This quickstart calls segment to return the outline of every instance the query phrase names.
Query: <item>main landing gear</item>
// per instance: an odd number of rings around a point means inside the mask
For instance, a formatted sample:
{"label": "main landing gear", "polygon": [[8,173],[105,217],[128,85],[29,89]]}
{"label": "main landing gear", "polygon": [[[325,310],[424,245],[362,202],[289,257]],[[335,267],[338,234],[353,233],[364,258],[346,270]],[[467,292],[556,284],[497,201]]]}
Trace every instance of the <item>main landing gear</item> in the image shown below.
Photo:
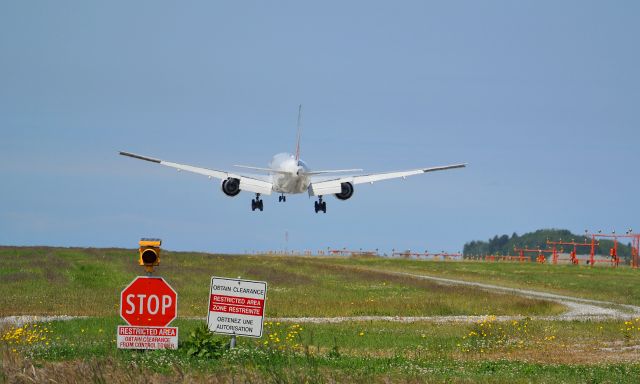
{"label": "main landing gear", "polygon": [[279,202],[286,202],[286,197],[283,193],[280,197],[279,195]]}
{"label": "main landing gear", "polygon": [[315,208],[315,212],[317,213],[320,211],[322,211],[324,213],[326,213],[326,202],[323,201],[322,196],[318,196],[318,202],[317,200],[314,204]]}
{"label": "main landing gear", "polygon": [[256,193],[256,198],[254,199],[252,199],[251,205],[252,211],[256,211],[254,210],[258,209],[261,211],[263,211],[263,200],[260,199],[260,193]]}

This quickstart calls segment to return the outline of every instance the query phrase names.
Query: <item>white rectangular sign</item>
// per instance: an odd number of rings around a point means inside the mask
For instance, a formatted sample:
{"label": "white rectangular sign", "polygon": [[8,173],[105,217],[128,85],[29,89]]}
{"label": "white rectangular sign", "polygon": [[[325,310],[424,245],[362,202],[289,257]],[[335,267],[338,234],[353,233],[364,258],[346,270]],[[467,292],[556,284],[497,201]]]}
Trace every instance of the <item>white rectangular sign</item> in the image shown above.
{"label": "white rectangular sign", "polygon": [[156,327],[134,326],[118,326],[117,337],[117,347],[120,349],[178,349],[178,327]]}
{"label": "white rectangular sign", "polygon": [[209,330],[216,333],[260,338],[262,335],[267,286],[266,282],[218,277],[212,277],[209,300],[209,311],[207,321]]}

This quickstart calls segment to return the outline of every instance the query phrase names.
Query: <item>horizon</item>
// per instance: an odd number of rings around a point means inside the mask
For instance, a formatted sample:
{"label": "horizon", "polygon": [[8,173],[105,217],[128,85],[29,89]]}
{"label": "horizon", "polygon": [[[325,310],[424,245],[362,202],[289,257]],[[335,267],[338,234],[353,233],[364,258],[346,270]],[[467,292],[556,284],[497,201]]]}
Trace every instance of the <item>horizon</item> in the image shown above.
{"label": "horizon", "polygon": [[[520,237],[534,234],[540,231],[569,231],[568,229],[554,228],[541,228],[533,231],[519,234],[513,231],[511,235],[506,234],[497,234],[487,239],[476,239],[466,241],[460,250],[440,250],[434,249],[430,250],[412,249],[402,247],[387,249],[382,249],[358,247],[350,247],[332,248],[331,251],[342,251],[355,253],[360,252],[370,252],[375,251],[379,257],[393,257],[393,253],[412,252],[427,252],[430,254],[444,253],[465,255],[463,247],[474,242],[483,242],[487,243],[493,239],[505,236],[512,240],[514,234]],[[288,256],[325,256],[348,257],[350,255],[337,255],[324,252],[329,252],[329,247],[293,249],[247,250],[231,252],[222,252],[214,250],[209,251],[181,249],[169,249],[162,245],[162,249],[169,252],[192,253],[218,254],[225,255],[236,255],[240,256],[245,255]],[[137,251],[137,246],[132,248],[106,245],[98,247],[94,246],[29,244],[20,245],[0,244],[0,247],[33,248],[57,248],[80,249],[109,249],[132,250]],[[618,241],[619,246],[626,247],[630,247],[632,243],[630,240],[626,243],[623,241]],[[572,235],[578,237],[584,237],[588,238],[592,233],[586,234],[576,234],[570,231]],[[586,250],[579,248],[578,255],[585,255]],[[564,255],[569,254],[561,249],[558,255]],[[609,256],[604,253],[596,253],[597,256]],[[613,240],[605,239],[604,240],[613,242]],[[470,256],[479,256],[473,254]],[[305,252],[313,252],[308,254]]]}

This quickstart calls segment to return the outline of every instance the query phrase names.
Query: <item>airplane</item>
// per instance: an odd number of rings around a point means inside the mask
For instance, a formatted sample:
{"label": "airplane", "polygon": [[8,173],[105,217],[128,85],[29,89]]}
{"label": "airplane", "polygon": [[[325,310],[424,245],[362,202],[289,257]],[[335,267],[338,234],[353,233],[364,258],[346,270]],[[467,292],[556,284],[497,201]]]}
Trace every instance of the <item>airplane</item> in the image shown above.
{"label": "airplane", "polygon": [[[305,162],[300,158],[301,120],[302,107],[300,104],[298,114],[298,126],[295,155],[288,153],[280,153],[273,156],[268,168],[240,165],[234,165],[236,167],[264,173],[259,175],[224,171],[171,162],[128,152],[119,151],[120,155],[155,163],[182,171],[190,172],[206,176],[210,179],[217,179],[221,181],[221,189],[224,194],[230,197],[235,197],[242,191],[255,193],[255,197],[251,202],[251,211],[263,211],[264,205],[260,195],[269,195],[273,193],[280,193],[279,202],[286,202],[286,194],[299,194],[307,192],[309,196],[315,196],[319,199],[314,202],[315,213],[321,212],[326,213],[328,207],[322,197],[333,194],[338,200],[349,200],[353,195],[355,185],[378,182],[384,180],[402,178],[431,172],[466,167],[466,163],[381,173],[359,174],[363,169],[311,170]],[[339,176],[327,176],[333,174],[343,174]]]}

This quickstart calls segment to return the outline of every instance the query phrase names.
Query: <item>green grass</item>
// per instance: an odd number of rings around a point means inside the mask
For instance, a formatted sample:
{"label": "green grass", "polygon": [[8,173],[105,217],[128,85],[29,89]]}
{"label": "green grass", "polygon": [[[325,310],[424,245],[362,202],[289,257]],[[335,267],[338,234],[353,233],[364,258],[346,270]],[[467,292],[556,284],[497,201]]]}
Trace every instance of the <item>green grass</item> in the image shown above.
{"label": "green grass", "polygon": [[[301,328],[294,324],[267,324],[264,339],[239,338],[237,350],[227,353],[220,359],[203,359],[187,356],[185,350],[142,352],[116,349],[115,328],[123,321],[114,317],[51,322],[30,329],[42,329],[43,338],[31,343],[2,344],[5,376],[12,377],[16,357],[37,362],[37,366],[57,379],[53,371],[65,372],[64,368],[77,369],[76,365],[88,362],[93,376],[107,374],[96,367],[112,365],[113,371],[109,375],[117,374],[127,378],[141,378],[156,374],[177,379],[185,376],[209,382],[213,377],[256,382],[329,382],[333,380],[356,382],[412,381],[461,382],[562,382],[634,383],[640,373],[637,355],[624,350],[640,343],[640,321],[636,322],[631,332],[623,322],[574,322],[566,323],[547,321],[510,323],[484,322],[482,327],[507,328],[509,346],[488,337],[478,341],[469,349],[469,334],[479,329],[480,324],[437,324],[422,322],[408,324],[377,322],[303,325],[294,340],[285,341],[285,333]],[[184,343],[191,330],[203,323],[195,320],[180,320],[173,323],[180,328],[180,344]],[[281,342],[264,345],[274,333],[281,336]]]}
{"label": "green grass", "polygon": [[[636,284],[640,278],[640,270],[635,270],[628,267],[611,268],[607,267],[594,267],[566,265],[543,265],[535,263],[522,263],[500,262],[495,263],[470,261],[466,262],[447,262],[370,258],[346,258],[330,263],[347,266],[357,266],[374,268],[378,270],[390,270],[494,284],[516,288],[535,289],[592,299],[616,302],[622,304],[640,305],[640,284]],[[316,262],[323,263],[322,259]]]}
{"label": "green grass", "polygon": [[[355,270],[343,266],[340,259],[301,257],[248,256],[228,256],[191,253],[163,252],[157,274],[164,277],[179,293],[178,316],[206,316],[209,286],[211,275],[240,277],[268,281],[267,315],[271,317],[393,315],[401,314],[405,316],[509,314],[544,315],[560,313],[563,309],[560,305],[542,300],[533,300],[511,295],[490,293],[466,287],[450,287],[423,280],[401,277],[379,271]],[[117,314],[120,291],[137,275],[143,274],[143,270],[135,264],[136,251],[107,249],[0,248],[0,270],[7,271],[1,284],[4,294],[0,296],[0,315],[31,314],[53,314],[107,316]]]}

